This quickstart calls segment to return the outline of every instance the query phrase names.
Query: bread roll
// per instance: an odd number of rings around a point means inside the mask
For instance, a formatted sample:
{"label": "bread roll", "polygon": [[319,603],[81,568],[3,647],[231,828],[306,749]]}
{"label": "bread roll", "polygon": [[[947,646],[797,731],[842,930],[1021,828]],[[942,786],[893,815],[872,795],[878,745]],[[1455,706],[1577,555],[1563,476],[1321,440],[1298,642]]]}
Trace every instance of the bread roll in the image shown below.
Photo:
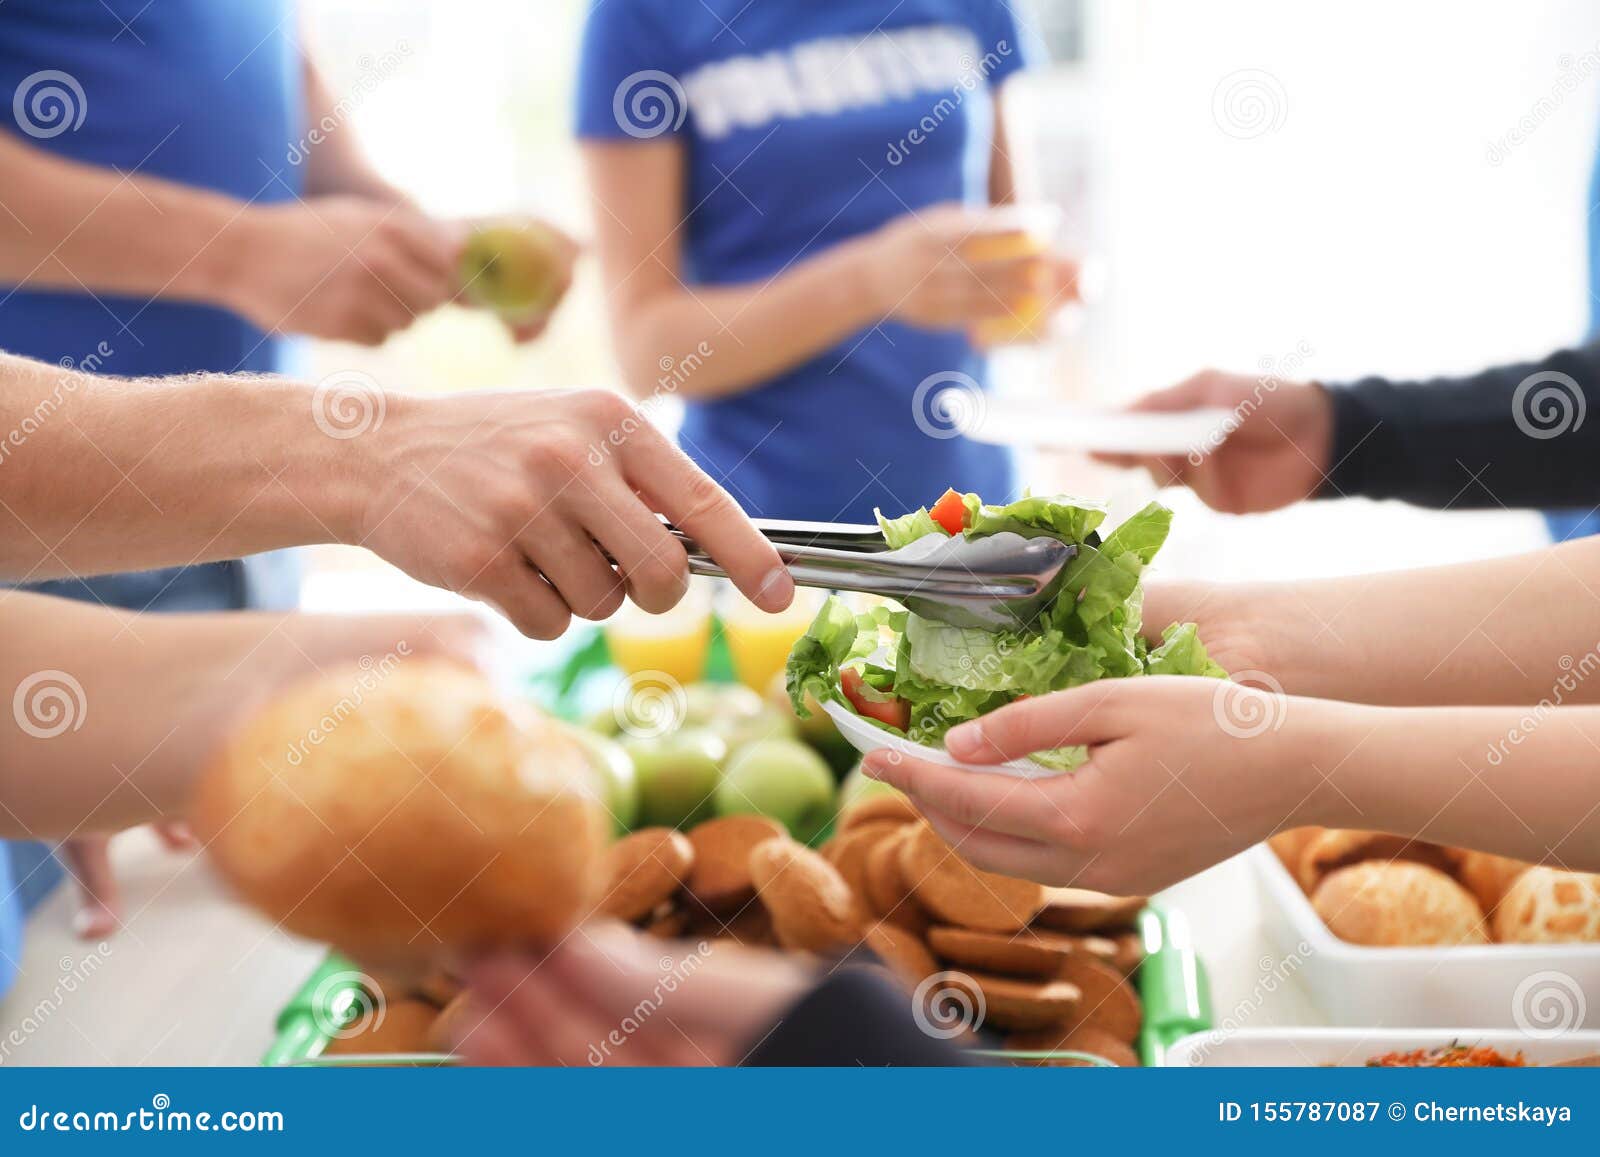
{"label": "bread roll", "polygon": [[584,750],[576,742],[523,704],[508,708],[483,677],[450,663],[413,659],[386,671],[351,667],[296,685],[250,720],[212,762],[198,783],[190,818],[221,873],[242,897],[290,932],[336,945],[361,961],[406,967],[458,950],[553,941],[567,931],[591,906],[608,824],[589,794]]}
{"label": "bread roll", "polygon": [[1447,872],[1455,867],[1456,854],[1453,850],[1425,841],[1385,833],[1343,829],[1322,829],[1306,842],[1300,855],[1297,877],[1307,895],[1313,894],[1323,879],[1337,869],[1364,861],[1409,861],[1422,863]]}
{"label": "bread roll", "polygon": [[1461,882],[1477,898],[1485,914],[1492,914],[1513,881],[1530,867],[1527,862],[1493,854],[1461,849],[1456,873]]}
{"label": "bread roll", "polygon": [[1483,914],[1475,899],[1453,879],[1433,867],[1406,861],[1366,861],[1335,870],[1322,881],[1312,898],[1312,905],[1334,935],[1354,944],[1385,947],[1478,944],[1486,942]]}
{"label": "bread roll", "polygon": [[1544,866],[1528,867],[1510,884],[1496,911],[1493,925],[1496,939],[1503,942],[1544,943],[1600,941],[1600,875],[1572,872]]}

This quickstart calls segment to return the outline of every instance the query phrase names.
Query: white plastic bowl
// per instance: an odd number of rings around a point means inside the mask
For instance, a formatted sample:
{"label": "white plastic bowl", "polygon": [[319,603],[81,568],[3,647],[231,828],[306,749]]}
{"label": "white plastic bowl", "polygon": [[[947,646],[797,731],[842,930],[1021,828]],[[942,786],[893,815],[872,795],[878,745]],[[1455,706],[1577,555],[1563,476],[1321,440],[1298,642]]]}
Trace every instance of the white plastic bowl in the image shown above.
{"label": "white plastic bowl", "polygon": [[997,774],[1029,779],[1050,777],[1065,773],[1057,769],[1042,766],[1029,760],[1017,760],[991,765],[967,764],[955,759],[941,747],[925,746],[890,733],[866,721],[845,706],[834,701],[821,704],[848,742],[864,755],[882,749],[975,773]]}
{"label": "white plastic bowl", "polygon": [[1528,1063],[1546,1065],[1600,1053],[1600,1032],[1575,1030],[1546,1038],[1515,1030],[1459,1027],[1428,1029],[1324,1028],[1269,1027],[1195,1033],[1174,1043],[1165,1056],[1167,1067],[1360,1067],[1370,1058],[1387,1053],[1437,1048],[1456,1042],[1494,1048],[1504,1053],[1522,1052]]}
{"label": "white plastic bowl", "polygon": [[1561,1028],[1600,1030],[1600,944],[1494,944],[1445,947],[1375,947],[1352,944],[1334,937],[1273,851],[1263,844],[1247,852],[1263,893],[1263,921],[1268,938],[1282,954],[1300,959],[1296,975],[1320,1010],[1335,1024],[1382,1027]]}

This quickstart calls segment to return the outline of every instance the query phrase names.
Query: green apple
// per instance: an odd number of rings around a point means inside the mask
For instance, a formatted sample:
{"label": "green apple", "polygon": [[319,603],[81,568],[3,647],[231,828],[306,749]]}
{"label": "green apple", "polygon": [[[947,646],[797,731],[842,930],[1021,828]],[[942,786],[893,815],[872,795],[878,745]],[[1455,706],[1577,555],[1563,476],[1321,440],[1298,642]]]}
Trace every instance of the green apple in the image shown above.
{"label": "green apple", "polygon": [[728,764],[716,793],[716,812],[721,815],[757,812],[782,822],[797,840],[810,842],[830,823],[835,813],[835,786],[831,769],[815,751],[801,741],[790,738],[766,738],[750,743],[738,750]]}
{"label": "green apple", "polygon": [[583,746],[588,757],[596,797],[607,810],[617,834],[624,834],[637,823],[640,809],[639,788],[633,760],[620,744],[587,728],[562,722],[561,727]]}
{"label": "green apple", "polygon": [[706,728],[686,728],[663,736],[625,740],[624,746],[633,762],[640,803],[638,821],[641,825],[657,825],[686,828],[714,814],[713,799],[722,778],[722,765],[727,756],[727,744],[721,737]]}
{"label": "green apple", "polygon": [[458,277],[469,299],[513,323],[529,322],[553,310],[562,295],[566,264],[562,239],[552,230],[536,220],[499,222],[478,227],[467,240],[459,262]]}
{"label": "green apple", "polygon": [[697,726],[720,724],[760,714],[765,706],[761,696],[749,688],[737,683],[714,683],[700,682],[684,687],[685,714],[684,719],[686,725]]}

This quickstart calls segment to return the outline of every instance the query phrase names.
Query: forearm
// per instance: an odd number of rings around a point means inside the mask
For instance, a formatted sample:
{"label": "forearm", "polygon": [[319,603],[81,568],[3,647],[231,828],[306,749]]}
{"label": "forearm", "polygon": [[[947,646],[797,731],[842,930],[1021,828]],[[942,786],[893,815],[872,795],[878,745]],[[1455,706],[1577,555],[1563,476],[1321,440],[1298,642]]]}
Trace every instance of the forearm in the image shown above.
{"label": "forearm", "polygon": [[0,837],[62,838],[81,831],[116,829],[159,817],[182,815],[195,776],[221,740],[242,717],[290,680],[309,676],[334,663],[445,651],[464,655],[472,633],[461,618],[375,617],[243,614],[139,616],[80,603],[13,591],[0,595],[0,686],[17,689],[12,712],[0,714]]}
{"label": "forearm", "polygon": [[[0,354],[0,577],[35,579],[209,561],[292,545],[350,540],[361,457],[360,439],[338,439],[319,428],[316,396],[310,387],[276,379],[205,376],[159,381],[123,381],[86,375]],[[323,424],[333,421],[330,398],[322,398]]]}
{"label": "forearm", "polygon": [[6,212],[0,214],[0,283],[45,289],[168,297],[225,304],[248,262],[251,228],[248,208],[232,198],[147,176],[128,175],[55,157],[0,131],[0,170],[6,174]]}
{"label": "forearm", "polygon": [[358,196],[391,204],[403,202],[408,198],[378,172],[366,154],[353,126],[339,107],[338,99],[327,84],[310,53],[304,56],[306,138],[304,145],[305,195],[312,197],[328,195]]}
{"label": "forearm", "polygon": [[[1313,821],[1411,835],[1449,846],[1463,846],[1531,861],[1547,861],[1576,871],[1600,871],[1600,764],[1600,709],[1575,707],[1391,709],[1330,706],[1345,717],[1336,732],[1326,732],[1313,757],[1328,781],[1319,791],[1325,806]],[[1291,700],[1283,717],[1292,729],[1299,701]],[[1331,705],[1307,704],[1314,713]]]}
{"label": "forearm", "polygon": [[624,376],[638,398],[662,392],[699,399],[727,396],[753,388],[884,318],[894,304],[876,301],[866,243],[856,238],[798,263],[768,281],[735,286],[698,286],[688,290],[672,282],[647,295],[613,295],[613,320]]}
{"label": "forearm", "polygon": [[1600,703],[1600,612],[1592,592],[1600,586],[1600,539],[1583,539],[1527,554],[1447,566],[1288,583],[1161,583],[1147,591],[1145,631],[1155,638],[1167,622],[1196,620],[1202,639],[1233,673],[1292,694],[1387,705],[1526,704],[1549,698],[1564,703]]}
{"label": "forearm", "polygon": [[1374,377],[1328,389],[1333,402],[1334,434],[1329,475],[1320,495],[1398,498],[1421,506],[1469,508],[1593,505],[1600,497],[1600,421],[1584,421],[1587,411],[1600,404],[1600,343],[1557,352],[1539,361],[1498,367],[1467,377],[1403,383]]}

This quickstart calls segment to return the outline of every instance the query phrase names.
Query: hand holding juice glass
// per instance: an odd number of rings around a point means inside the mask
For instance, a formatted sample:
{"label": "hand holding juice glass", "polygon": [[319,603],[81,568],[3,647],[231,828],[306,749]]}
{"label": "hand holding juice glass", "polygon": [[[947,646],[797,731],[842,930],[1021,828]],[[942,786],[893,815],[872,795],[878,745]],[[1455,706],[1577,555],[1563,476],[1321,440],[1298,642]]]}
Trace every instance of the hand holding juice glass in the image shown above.
{"label": "hand holding juice glass", "polygon": [[1077,299],[1075,284],[1061,285],[1060,270],[1067,264],[1053,253],[1053,242],[1061,221],[1060,209],[1048,204],[1031,203],[999,206],[988,212],[959,248],[963,257],[974,262],[1034,257],[1039,259],[1041,288],[1008,301],[1010,316],[983,319],[973,324],[969,332],[974,343],[983,348],[1009,344],[1042,342],[1049,334],[1052,315],[1060,306]]}

